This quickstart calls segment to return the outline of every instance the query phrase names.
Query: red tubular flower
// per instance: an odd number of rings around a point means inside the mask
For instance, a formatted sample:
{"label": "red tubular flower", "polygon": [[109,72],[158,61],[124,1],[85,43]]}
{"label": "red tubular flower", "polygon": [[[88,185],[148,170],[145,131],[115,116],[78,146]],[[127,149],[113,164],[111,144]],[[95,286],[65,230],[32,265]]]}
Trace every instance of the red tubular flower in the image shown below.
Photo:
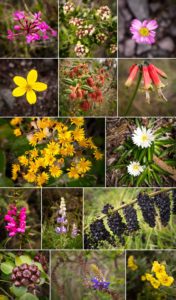
{"label": "red tubular flower", "polygon": [[150,76],[149,73],[148,66],[144,65],[142,68],[144,83],[144,87],[147,91],[151,86],[151,81],[152,81]]}
{"label": "red tubular flower", "polygon": [[87,111],[91,108],[91,104],[86,100],[82,102],[80,106],[83,111]]}
{"label": "red tubular flower", "polygon": [[161,81],[159,77],[158,73],[154,65],[153,64],[149,64],[148,68],[149,74],[151,78],[154,85],[158,88],[164,87],[165,86]]}
{"label": "red tubular flower", "polygon": [[155,66],[151,64],[155,69],[160,76],[162,76],[162,77],[167,79],[167,74],[160,69]]}
{"label": "red tubular flower", "polygon": [[125,81],[125,86],[130,87],[128,86],[132,86],[131,85],[135,79],[137,75],[139,68],[139,66],[135,64],[130,68],[130,73],[128,78],[126,82]]}

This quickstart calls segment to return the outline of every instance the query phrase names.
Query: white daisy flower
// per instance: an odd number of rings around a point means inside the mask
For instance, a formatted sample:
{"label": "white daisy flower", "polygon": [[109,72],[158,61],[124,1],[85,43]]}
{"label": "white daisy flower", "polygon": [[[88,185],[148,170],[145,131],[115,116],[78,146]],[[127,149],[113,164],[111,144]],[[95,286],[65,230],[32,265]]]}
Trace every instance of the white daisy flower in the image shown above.
{"label": "white daisy flower", "polygon": [[133,176],[139,176],[141,172],[142,173],[144,169],[144,168],[145,167],[141,166],[139,162],[134,161],[130,163],[127,167],[128,173]]}
{"label": "white daisy flower", "polygon": [[142,126],[141,128],[139,127],[135,130],[132,136],[133,143],[139,147],[146,148],[150,147],[152,143],[154,140],[154,136],[153,132],[149,129],[145,128],[147,127]]}

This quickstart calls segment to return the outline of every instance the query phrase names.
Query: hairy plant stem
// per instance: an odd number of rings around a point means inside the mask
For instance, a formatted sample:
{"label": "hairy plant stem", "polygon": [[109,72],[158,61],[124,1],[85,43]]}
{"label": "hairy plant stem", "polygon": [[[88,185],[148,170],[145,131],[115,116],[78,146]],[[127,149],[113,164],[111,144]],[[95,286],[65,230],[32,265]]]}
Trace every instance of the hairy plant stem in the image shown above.
{"label": "hairy plant stem", "polygon": [[137,92],[139,88],[140,83],[142,79],[142,72],[140,71],[138,78],[138,80],[134,91],[130,99],[126,110],[124,116],[128,116],[126,115],[128,114],[130,110],[134,100],[136,96]]}
{"label": "hairy plant stem", "polygon": [[[117,208],[113,209],[113,211],[112,211],[107,215],[110,215],[117,211],[118,211],[124,208],[129,206],[130,205],[134,205],[138,200],[136,197],[135,199],[130,202],[131,203],[124,204],[120,206]],[[174,188],[164,188],[160,190],[152,193],[148,194],[149,197],[153,197],[164,192],[168,192],[172,190]],[[105,214],[103,214],[101,215],[95,219],[96,220],[94,221],[103,219],[108,216]],[[84,231],[85,230],[90,226],[88,225],[84,227]]]}

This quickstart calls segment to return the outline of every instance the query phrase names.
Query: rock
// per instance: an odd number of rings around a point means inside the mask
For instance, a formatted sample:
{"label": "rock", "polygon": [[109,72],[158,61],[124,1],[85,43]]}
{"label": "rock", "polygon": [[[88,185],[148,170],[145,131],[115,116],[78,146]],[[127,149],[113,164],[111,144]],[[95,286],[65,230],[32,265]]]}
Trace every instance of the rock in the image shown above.
{"label": "rock", "polygon": [[123,16],[122,17],[121,13],[119,13],[119,28],[118,41],[120,42],[124,39],[125,31],[125,22]]}
{"label": "rock", "polygon": [[149,11],[148,0],[127,0],[128,5],[135,17],[139,19],[139,20],[148,19],[149,17]]}
{"label": "rock", "polygon": [[124,48],[123,44],[119,44],[118,49],[118,56],[120,57],[124,57]]}
{"label": "rock", "polygon": [[155,2],[157,3],[152,3],[150,4],[150,8],[152,12],[155,12],[160,9],[161,5],[159,2]]}
{"label": "rock", "polygon": [[137,47],[137,55],[140,55],[152,49],[152,46],[150,45],[139,44]]}
{"label": "rock", "polygon": [[134,55],[135,51],[135,44],[136,44],[134,40],[130,39],[129,39],[125,41],[125,46],[124,53],[125,57],[132,57]]}
{"label": "rock", "polygon": [[13,96],[12,97],[12,93],[11,90],[10,90],[6,88],[2,88],[1,90],[0,88],[0,100],[2,99],[6,104],[9,108],[9,109],[13,109],[15,102],[15,100]]}
{"label": "rock", "polygon": [[126,21],[130,21],[132,19],[132,15],[130,13],[128,9],[124,9],[123,8],[122,13]]}
{"label": "rock", "polygon": [[173,52],[175,47],[174,41],[169,37],[166,37],[162,39],[158,44],[161,49],[166,51]]}
{"label": "rock", "polygon": [[118,0],[118,7],[121,8],[125,7],[125,1],[123,0]]}
{"label": "rock", "polygon": [[173,36],[175,37],[176,35],[176,25],[173,24],[169,29],[169,33]]}

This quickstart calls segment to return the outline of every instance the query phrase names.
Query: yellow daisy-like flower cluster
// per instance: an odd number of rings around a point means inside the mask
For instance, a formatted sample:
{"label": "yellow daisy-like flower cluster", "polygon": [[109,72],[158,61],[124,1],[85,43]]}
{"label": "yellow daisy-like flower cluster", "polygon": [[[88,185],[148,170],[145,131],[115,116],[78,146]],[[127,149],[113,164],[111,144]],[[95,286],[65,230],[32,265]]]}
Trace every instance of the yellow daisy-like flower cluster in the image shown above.
{"label": "yellow daisy-like flower cluster", "polygon": [[[103,156],[94,143],[91,137],[87,137],[84,128],[84,118],[74,118],[68,119],[64,122],[49,118],[34,118],[29,120],[31,121],[24,125],[21,118],[15,118],[11,120],[11,125],[16,127],[14,130],[14,135],[19,136],[19,132],[27,138],[32,149],[27,151],[22,155],[18,157],[18,163],[12,164],[12,179],[16,180],[20,175],[26,182],[33,183],[38,186],[42,186],[46,184],[50,178],[58,178],[63,174],[67,174],[68,178],[75,179],[86,176],[84,175],[89,172],[92,166],[92,155],[95,160],[102,159]],[[26,133],[26,127],[28,128]]]}
{"label": "yellow daisy-like flower cluster", "polygon": [[132,254],[130,257],[129,255],[128,262],[128,266],[132,271],[136,271],[134,270],[138,269],[138,267],[136,263],[135,262],[134,257]]}
{"label": "yellow daisy-like flower cluster", "polygon": [[154,261],[152,266],[151,273],[147,273],[144,275],[142,275],[141,280],[144,281],[149,281],[152,286],[156,289],[157,289],[161,286],[165,286],[169,287],[173,284],[174,280],[174,278],[173,277],[168,275],[166,271],[166,268],[164,264],[160,264],[158,261]]}

